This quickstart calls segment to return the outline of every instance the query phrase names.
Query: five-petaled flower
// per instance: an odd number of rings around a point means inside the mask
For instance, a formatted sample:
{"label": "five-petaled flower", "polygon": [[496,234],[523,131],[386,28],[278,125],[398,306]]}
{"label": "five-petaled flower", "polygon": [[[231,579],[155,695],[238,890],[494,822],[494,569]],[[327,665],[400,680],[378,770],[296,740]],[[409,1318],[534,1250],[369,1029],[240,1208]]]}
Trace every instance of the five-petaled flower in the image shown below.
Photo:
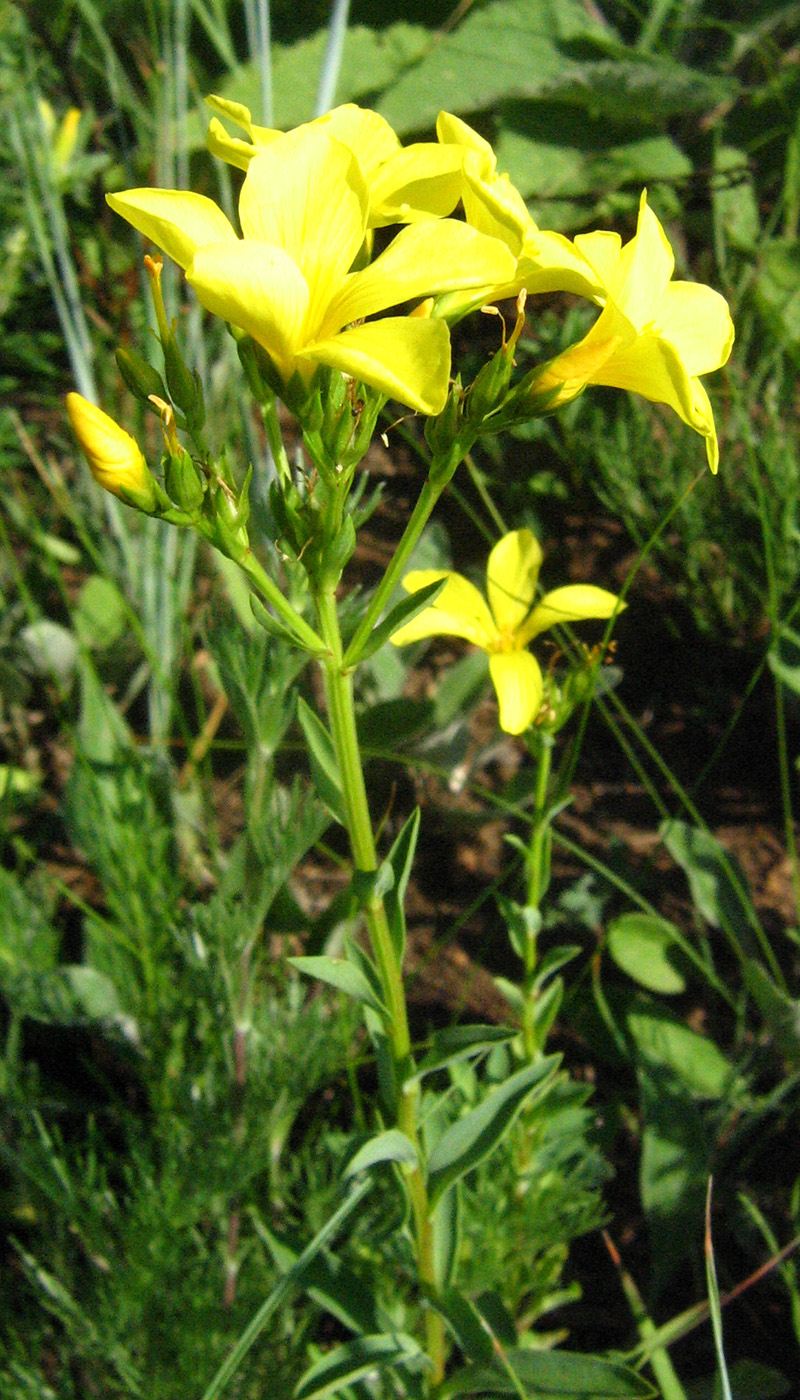
{"label": "five-petaled flower", "polygon": [[704,437],[710,470],[717,471],[719,452],[712,408],[699,376],[720,368],[728,360],[735,333],[726,300],[710,287],[692,282],[673,281],[674,255],[665,233],[642,193],[636,234],[625,246],[617,233],[600,231],[575,237],[575,246],[593,270],[603,291],[596,299],[604,306],[600,316],[584,339],[549,362],[533,380],[533,393],[550,393],[549,408],[555,408],[577,396],[589,383],[627,389],[673,408],[685,422]]}
{"label": "five-petaled flower", "polygon": [[437,635],[461,637],[488,652],[490,673],[497,694],[501,729],[512,734],[522,734],[535,720],[542,704],[543,678],[538,662],[526,648],[532,639],[553,626],[594,618],[606,619],[626,606],[618,597],[603,588],[581,584],[563,586],[545,594],[537,604],[535,596],[542,555],[541,546],[528,528],[507,533],[490,552],[487,569],[487,601],[473,584],[457,572],[429,570],[413,571],[403,579],[403,585],[410,594],[438,580],[448,580],[435,601],[392,635],[392,643],[402,645]]}
{"label": "five-petaled flower", "polygon": [[319,363],[331,366],[424,413],[439,414],[446,400],[450,368],[449,332],[442,319],[399,315],[366,320],[380,312],[425,296],[505,280],[513,274],[514,261],[505,244],[453,219],[405,226],[371,264],[354,271],[369,225],[370,197],[367,179],[351,149],[317,122],[277,137],[250,156],[239,200],[240,238],[219,206],[205,196],[177,190],[138,189],[107,196],[111,206],[179,264],[204,307],[252,336],[269,354],[285,384],[297,373],[308,381]]}

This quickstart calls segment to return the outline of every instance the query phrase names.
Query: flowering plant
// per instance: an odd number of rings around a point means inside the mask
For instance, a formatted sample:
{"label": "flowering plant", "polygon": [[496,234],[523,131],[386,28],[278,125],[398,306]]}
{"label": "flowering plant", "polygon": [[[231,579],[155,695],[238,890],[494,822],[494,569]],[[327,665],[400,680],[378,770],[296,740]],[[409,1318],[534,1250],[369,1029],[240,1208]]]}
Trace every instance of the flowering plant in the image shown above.
{"label": "flowering plant", "polygon": [[[563,991],[564,949],[538,957],[549,835],[558,808],[550,788],[550,750],[571,709],[591,692],[599,653],[568,651],[569,675],[557,692],[527,646],[543,632],[592,618],[611,623],[626,604],[595,584],[571,583],[537,594],[542,548],[527,526],[505,533],[489,554],[485,597],[455,570],[407,568],[437,501],[472,446],[504,426],[554,410],[593,383],[627,388],[671,407],[705,439],[711,470],[719,460],[713,414],[700,377],[726,362],[734,334],[725,301],[709,288],[671,280],[675,262],[664,232],[643,194],[636,233],[628,243],[606,230],[569,239],[538,228],[485,140],[453,115],[440,114],[436,141],[404,148],[381,117],[349,105],[286,134],[255,126],[246,108],[215,98],[209,148],[244,173],[238,207],[240,232],[206,196],[179,190],[135,189],[108,196],[111,207],[180,267],[201,305],[230,326],[246,380],[263,414],[274,467],[269,484],[268,536],[254,526],[248,498],[255,464],[237,469],[207,427],[203,386],[184,358],[161,298],[161,262],[147,258],[163,356],[163,372],[128,350],[119,354],[120,371],[131,390],[159,417],[165,445],[160,464],[151,470],[131,435],[75,393],[67,398],[70,420],[96,481],[130,505],[204,537],[243,571],[260,625],[312,658],[321,671],[326,711],[297,706],[319,796],[348,835],[353,869],[350,894],[366,935],[331,953],[294,957],[293,966],[360,1003],[379,1074],[368,1136],[346,1170],[353,1194],[325,1229],[325,1242],[379,1169],[389,1170],[413,1267],[403,1327],[357,1337],[315,1361],[296,1393],[320,1396],[380,1371],[393,1395],[506,1394],[509,1374],[522,1375],[531,1393],[551,1393],[547,1352],[486,1347],[487,1320],[459,1290],[458,1211],[463,1179],[565,1081],[546,1043]],[[523,962],[522,986],[508,997],[512,1024],[495,1037],[483,1026],[460,1028],[457,1055],[433,1039],[424,1058],[413,1048],[403,974],[406,933],[404,898],[414,860],[420,815],[414,812],[384,852],[370,810],[356,726],[354,673],[383,643],[402,645],[439,634],[461,637],[487,652],[503,731],[524,737],[536,764],[536,790],[523,903],[506,905],[511,943]],[[355,477],[388,399],[424,416],[428,473],[388,566],[372,595],[340,609],[343,574],[355,548],[359,511]],[[602,309],[588,336],[543,366],[515,379],[515,359],[529,298],[543,291],[581,295]],[[466,388],[452,366],[450,326],[470,310],[516,298],[514,329]],[[612,1358],[594,1358],[593,1393],[646,1395],[647,1384]],[[450,1088],[430,1088],[452,1062],[468,1061],[476,1075],[474,1102],[454,1116]],[[277,400],[294,415],[305,450],[292,467],[283,446]],[[489,1076],[476,1073],[499,1038],[505,1049]],[[218,116],[233,121],[246,137],[230,136]],[[381,252],[374,231],[386,228]],[[305,589],[288,586],[301,573]]]}

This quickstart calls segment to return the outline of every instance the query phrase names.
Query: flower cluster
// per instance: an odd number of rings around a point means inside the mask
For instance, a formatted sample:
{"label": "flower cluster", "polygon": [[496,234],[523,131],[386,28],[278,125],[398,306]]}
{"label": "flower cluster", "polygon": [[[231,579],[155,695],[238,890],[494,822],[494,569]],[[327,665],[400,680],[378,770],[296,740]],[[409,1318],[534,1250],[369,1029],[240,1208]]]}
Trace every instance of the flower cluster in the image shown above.
{"label": "flower cluster", "polygon": [[[212,199],[179,190],[137,189],[107,196],[112,207],[180,265],[203,306],[263,347],[285,386],[296,376],[308,383],[318,365],[328,365],[425,414],[440,414],[446,401],[450,371],[449,323],[470,309],[520,293],[566,291],[585,297],[602,309],[588,336],[544,367],[531,388],[552,409],[594,383],[626,388],[671,407],[705,439],[710,467],[717,470],[718,450],[713,414],[700,377],[726,363],[734,331],[724,298],[701,284],[671,280],[675,261],[664,230],[642,194],[637,231],[626,245],[611,231],[567,237],[539,229],[507,175],[498,174],[492,147],[462,120],[443,112],[437,124],[437,140],[404,147],[379,115],[348,104],[286,134],[254,125],[247,107],[211,97],[210,150],[245,171],[238,207],[240,234]],[[371,259],[374,229],[392,225],[400,228],[378,257]],[[218,116],[240,127],[246,138],[230,136]]]}

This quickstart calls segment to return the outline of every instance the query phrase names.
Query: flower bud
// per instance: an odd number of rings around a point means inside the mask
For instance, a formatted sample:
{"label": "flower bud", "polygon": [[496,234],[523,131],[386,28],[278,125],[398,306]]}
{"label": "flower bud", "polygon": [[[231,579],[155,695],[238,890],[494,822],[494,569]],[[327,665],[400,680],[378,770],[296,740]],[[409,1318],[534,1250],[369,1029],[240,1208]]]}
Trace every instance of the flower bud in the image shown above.
{"label": "flower bud", "polygon": [[66,395],[66,408],[73,430],[94,478],[102,487],[126,502],[149,514],[155,513],[158,500],[156,482],[135,440],[106,413],[74,391]]}
{"label": "flower bud", "polygon": [[182,510],[190,514],[198,510],[202,504],[205,492],[205,483],[196,465],[185,448],[179,447],[177,452],[165,452],[164,457],[164,483],[170,499]]}

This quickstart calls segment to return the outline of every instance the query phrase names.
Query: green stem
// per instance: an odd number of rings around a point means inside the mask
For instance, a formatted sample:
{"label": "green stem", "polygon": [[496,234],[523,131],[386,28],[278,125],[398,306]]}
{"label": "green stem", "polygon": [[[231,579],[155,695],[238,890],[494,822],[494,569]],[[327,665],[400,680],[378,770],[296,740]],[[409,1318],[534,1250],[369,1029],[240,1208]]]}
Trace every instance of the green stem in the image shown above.
{"label": "green stem", "polygon": [[[545,731],[536,732],[535,744],[537,765],[533,820],[527,863],[527,908],[538,911],[548,883],[550,819],[546,810],[552,762],[553,736]],[[523,989],[524,1000],[522,1018],[523,1041],[526,1055],[532,1061],[540,1051],[536,1029],[536,1001],[535,978],[537,959],[537,931],[532,924],[526,937]]]}
{"label": "green stem", "polygon": [[[419,1163],[403,1172],[415,1225],[418,1273],[425,1290],[436,1289],[433,1226],[421,1160],[422,1147],[419,1131],[419,1088],[415,1078],[402,969],[398,962],[382,897],[372,893],[365,902],[364,913],[372,951],[378,971],[388,1015],[386,1027],[397,1083],[397,1124],[416,1147]],[[356,869],[370,874],[378,868],[377,856],[356,729],[351,671],[345,664],[333,585],[320,589],[316,601],[325,650],[319,659],[323,672],[332,739],[341,778],[351,850]],[[432,1383],[437,1384],[443,1376],[445,1357],[443,1322],[437,1311],[426,1308],[427,1349],[432,1365]]]}
{"label": "green stem", "polygon": [[454,449],[448,464],[433,462],[429,470],[429,474],[407,524],[392,560],[376,590],[360,623],[348,646],[343,661],[345,668],[356,664],[363,649],[401,577],[407,563],[438,500],[467,449],[465,445],[464,450]]}
{"label": "green stem", "polygon": [[290,630],[301,645],[314,654],[319,654],[325,651],[326,643],[291,605],[249,548],[236,555],[235,560],[258,592],[263,596]]}

